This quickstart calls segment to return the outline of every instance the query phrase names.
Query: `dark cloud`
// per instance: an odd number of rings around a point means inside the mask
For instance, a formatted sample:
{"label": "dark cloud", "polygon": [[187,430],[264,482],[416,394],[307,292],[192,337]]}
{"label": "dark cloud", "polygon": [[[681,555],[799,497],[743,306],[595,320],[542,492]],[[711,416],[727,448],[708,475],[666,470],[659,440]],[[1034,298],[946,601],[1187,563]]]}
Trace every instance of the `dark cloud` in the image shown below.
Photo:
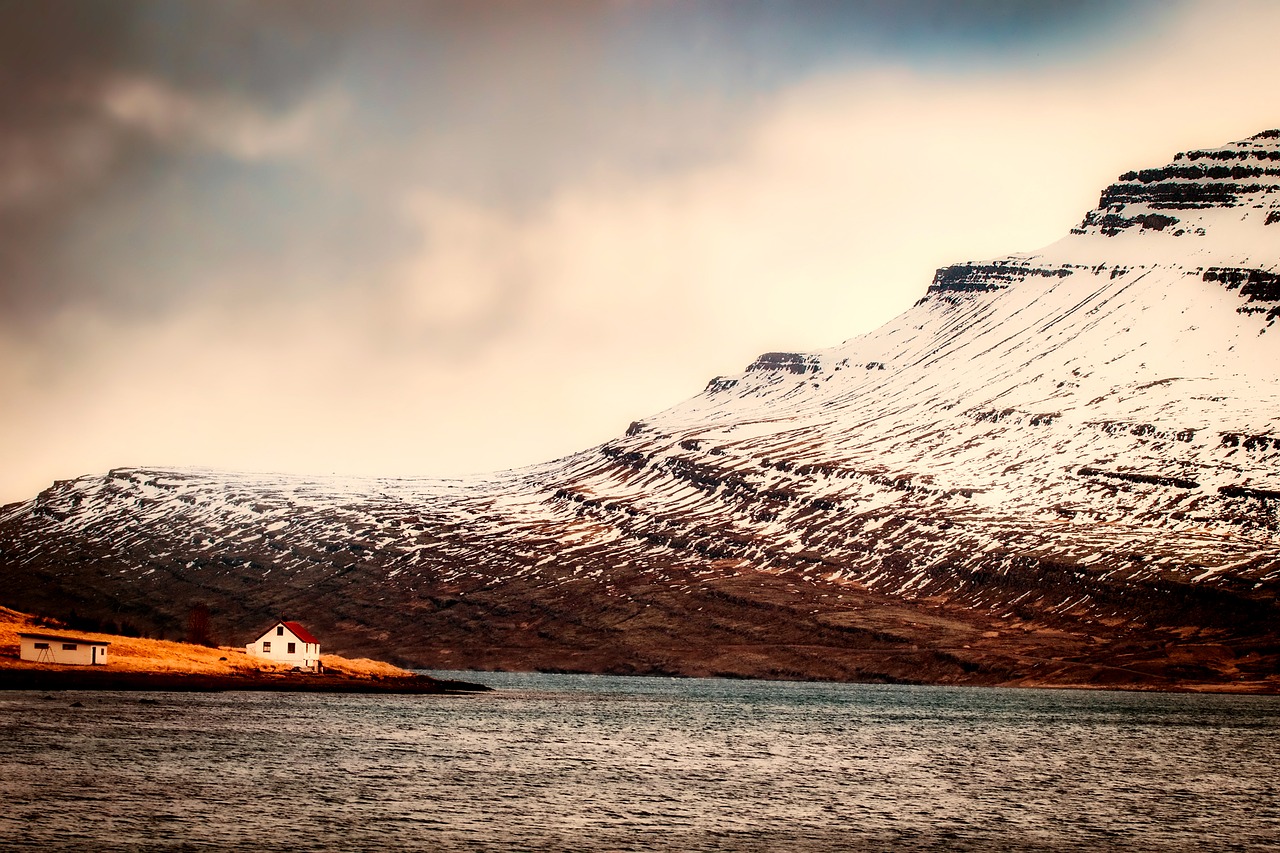
{"label": "dark cloud", "polygon": [[[1051,53],[1058,44],[1107,37],[1160,8],[1151,3],[931,0],[627,2],[273,0],[176,3],[166,0],[7,1],[0,5],[0,317],[27,325],[70,303],[125,317],[169,309],[202,288],[277,282],[286,295],[303,279],[323,288],[369,276],[412,241],[389,198],[411,185],[517,211],[535,206],[569,181],[614,170],[665,172],[725,154],[768,92],[826,65],[870,64],[888,57],[906,63]],[[295,147],[276,143],[296,112],[327,96],[342,109]]]}

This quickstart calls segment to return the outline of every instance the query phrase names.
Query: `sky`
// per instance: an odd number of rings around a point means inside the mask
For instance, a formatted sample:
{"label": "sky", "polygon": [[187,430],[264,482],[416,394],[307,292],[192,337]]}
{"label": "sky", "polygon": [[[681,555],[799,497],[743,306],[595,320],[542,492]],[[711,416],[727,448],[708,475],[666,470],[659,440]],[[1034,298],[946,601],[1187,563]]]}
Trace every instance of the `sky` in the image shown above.
{"label": "sky", "polygon": [[590,447],[699,392],[713,376],[738,373],[762,351],[823,349],[880,325],[920,298],[939,265],[1036,249],[1063,237],[1122,171],[1165,164],[1177,150],[1216,146],[1280,125],[1273,47],[1280,32],[1280,4],[1249,0],[1114,2],[1027,0],[804,0],[339,2],[175,3],[164,0],[0,0],[0,393],[0,503],[27,499],[56,480],[128,466],[188,466],[255,472],[452,477],[538,463]]}

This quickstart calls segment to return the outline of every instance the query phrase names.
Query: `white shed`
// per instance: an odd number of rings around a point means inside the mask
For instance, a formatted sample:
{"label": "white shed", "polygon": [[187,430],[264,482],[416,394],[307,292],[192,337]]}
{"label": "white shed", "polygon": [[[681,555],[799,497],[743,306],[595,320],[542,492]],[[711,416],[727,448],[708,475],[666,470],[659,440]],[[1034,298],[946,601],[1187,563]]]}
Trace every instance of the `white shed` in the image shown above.
{"label": "white shed", "polygon": [[74,665],[106,665],[109,642],[60,635],[29,633],[19,633],[20,643],[20,659],[27,661]]}
{"label": "white shed", "polygon": [[246,645],[246,652],[250,655],[260,657],[281,663],[289,664],[303,669],[316,670],[320,669],[320,641],[296,621],[280,621],[263,633],[253,642]]}

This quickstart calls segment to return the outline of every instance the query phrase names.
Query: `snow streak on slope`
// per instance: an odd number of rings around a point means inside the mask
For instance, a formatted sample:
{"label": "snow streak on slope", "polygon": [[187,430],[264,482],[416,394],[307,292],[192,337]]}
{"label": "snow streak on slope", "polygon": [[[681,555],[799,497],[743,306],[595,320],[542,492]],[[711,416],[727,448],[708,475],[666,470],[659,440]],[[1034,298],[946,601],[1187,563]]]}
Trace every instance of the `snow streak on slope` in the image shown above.
{"label": "snow streak on slope", "polygon": [[736,377],[716,377],[700,396],[630,428],[624,437],[567,459],[485,480],[344,482],[190,472],[123,471],[62,484],[0,515],[4,566],[46,584],[62,566],[79,566],[138,607],[159,574],[223,598],[246,596],[261,608],[287,588],[302,596],[360,587],[363,605],[333,622],[352,631],[379,608],[430,621],[456,596],[484,590],[541,626],[564,616],[544,591],[572,587],[579,608],[611,598],[633,619],[658,588],[681,595],[708,594],[712,580],[754,577],[764,584],[828,584],[806,600],[805,618],[824,619],[843,588],[940,612],[976,614],[1013,627],[1200,639],[1242,647],[1274,634],[1280,557],[1277,528],[1280,378],[1275,322],[1280,310],[1280,133],[1272,131],[1222,148],[1179,155],[1172,165],[1123,175],[1069,236],[1040,252],[943,268],[915,307],[876,331],[819,353],[766,353]]}
{"label": "snow streak on slope", "polygon": [[[1063,559],[1104,577],[1229,577],[1257,582],[1276,579],[1274,499],[1280,494],[1275,423],[1280,374],[1273,325],[1280,306],[1280,193],[1280,148],[1273,132],[1211,152],[1193,152],[1180,160],[1249,163],[1247,188],[1237,186],[1240,170],[1150,170],[1108,189],[1078,232],[1040,253],[942,269],[925,297],[910,311],[873,333],[815,355],[768,354],[739,377],[714,379],[702,396],[656,417],[611,449],[704,487],[715,497],[745,490],[779,498],[768,520],[839,573],[904,593],[965,585],[965,568],[987,572],[995,555]],[[920,567],[909,576],[884,568],[883,553]]]}

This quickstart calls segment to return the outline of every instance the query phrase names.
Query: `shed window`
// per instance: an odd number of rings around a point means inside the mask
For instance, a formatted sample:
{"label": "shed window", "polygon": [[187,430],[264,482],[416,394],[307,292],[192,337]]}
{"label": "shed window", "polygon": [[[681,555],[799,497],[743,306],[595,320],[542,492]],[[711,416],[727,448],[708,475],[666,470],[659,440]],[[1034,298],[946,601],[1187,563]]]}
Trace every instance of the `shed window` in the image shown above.
{"label": "shed window", "polygon": [[77,650],[77,644],[69,643],[65,643],[61,646],[63,650]]}
{"label": "shed window", "polygon": [[271,651],[271,641],[264,641],[262,645],[262,652],[266,653]]}
{"label": "shed window", "polygon": [[38,650],[46,650],[50,648],[49,643],[45,642],[34,642],[34,648]]}
{"label": "shed window", "polygon": [[296,644],[291,642],[287,646],[287,654],[294,654],[296,651]]}

